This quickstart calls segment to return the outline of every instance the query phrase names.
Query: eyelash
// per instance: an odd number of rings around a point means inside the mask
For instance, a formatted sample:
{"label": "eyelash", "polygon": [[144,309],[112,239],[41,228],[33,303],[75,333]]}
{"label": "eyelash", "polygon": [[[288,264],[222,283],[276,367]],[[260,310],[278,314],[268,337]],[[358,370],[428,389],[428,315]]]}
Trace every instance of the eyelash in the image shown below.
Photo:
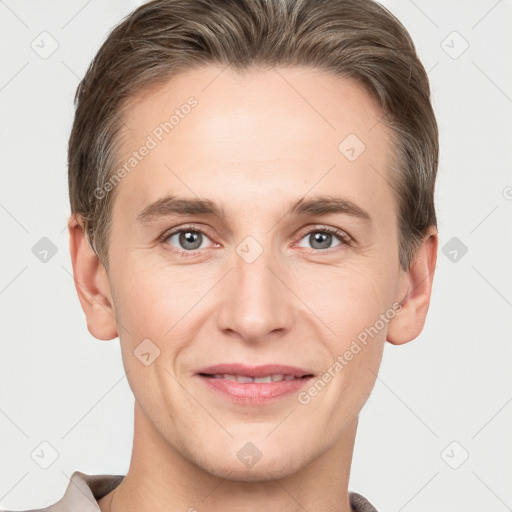
{"label": "eyelash", "polygon": [[[300,233],[299,241],[303,239],[306,236],[315,233],[326,233],[333,234],[340,240],[340,244],[334,247],[326,249],[306,249],[309,253],[317,254],[326,253],[330,254],[341,246],[351,246],[353,243],[353,239],[347,234],[345,232],[333,227],[326,226],[314,227],[308,231]],[[205,230],[192,225],[187,225],[166,232],[158,239],[162,243],[166,242],[171,236],[189,231],[200,233],[210,238]],[[192,257],[197,256],[199,249],[187,251],[178,249],[167,244],[164,244],[168,247],[172,247],[170,250],[185,257]]]}

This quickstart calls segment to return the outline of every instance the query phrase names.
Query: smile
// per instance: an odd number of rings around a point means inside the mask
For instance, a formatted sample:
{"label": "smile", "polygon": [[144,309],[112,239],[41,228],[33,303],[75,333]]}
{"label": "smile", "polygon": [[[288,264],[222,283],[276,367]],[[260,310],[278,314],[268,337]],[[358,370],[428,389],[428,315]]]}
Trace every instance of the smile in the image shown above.
{"label": "smile", "polygon": [[297,377],[292,375],[276,374],[260,377],[249,377],[241,375],[227,374],[216,374],[212,375],[204,374],[204,376],[216,379],[224,379],[236,382],[245,383],[267,383],[283,381],[283,380],[288,381],[296,379],[305,378],[303,377]]}
{"label": "smile", "polygon": [[279,400],[298,392],[315,376],[307,370],[289,366],[281,365],[248,366],[236,363],[219,365],[201,369],[197,374],[211,392],[222,396],[239,405],[259,406]]}

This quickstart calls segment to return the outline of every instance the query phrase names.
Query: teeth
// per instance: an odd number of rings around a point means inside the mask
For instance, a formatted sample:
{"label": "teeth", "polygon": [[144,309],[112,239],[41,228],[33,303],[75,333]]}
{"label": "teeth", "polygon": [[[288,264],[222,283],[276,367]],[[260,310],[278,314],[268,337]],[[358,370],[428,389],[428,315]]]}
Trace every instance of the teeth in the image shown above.
{"label": "teeth", "polygon": [[237,382],[246,383],[253,382],[253,379],[249,377],[243,376],[238,376],[225,374],[224,377],[225,379],[232,380],[236,380]]}
{"label": "teeth", "polygon": [[211,376],[213,378],[217,378],[229,380],[242,383],[253,383],[251,382],[260,383],[268,383],[280,381],[286,380],[285,381],[293,380],[296,378],[292,375],[274,374],[262,377],[257,377],[253,378],[245,376],[228,374],[216,374]]}

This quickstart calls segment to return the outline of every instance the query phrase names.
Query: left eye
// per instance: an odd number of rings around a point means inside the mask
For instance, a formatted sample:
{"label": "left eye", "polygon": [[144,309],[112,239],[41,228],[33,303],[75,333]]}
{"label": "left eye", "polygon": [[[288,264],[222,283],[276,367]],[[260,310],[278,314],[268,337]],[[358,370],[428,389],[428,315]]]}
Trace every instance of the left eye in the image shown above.
{"label": "left eye", "polygon": [[[183,229],[170,234],[165,238],[165,241],[171,241],[177,237],[178,248],[187,251],[192,251],[203,248],[202,245],[204,239],[208,239],[207,235],[203,231],[195,229]],[[172,242],[168,242],[173,246]]]}
{"label": "left eye", "polygon": [[331,245],[334,239],[338,239],[339,243],[334,246],[345,245],[349,245],[349,237],[344,233],[336,229],[330,228],[331,229],[323,228],[317,228],[307,233],[301,240],[308,240],[311,245],[313,250],[324,250],[333,248]]}

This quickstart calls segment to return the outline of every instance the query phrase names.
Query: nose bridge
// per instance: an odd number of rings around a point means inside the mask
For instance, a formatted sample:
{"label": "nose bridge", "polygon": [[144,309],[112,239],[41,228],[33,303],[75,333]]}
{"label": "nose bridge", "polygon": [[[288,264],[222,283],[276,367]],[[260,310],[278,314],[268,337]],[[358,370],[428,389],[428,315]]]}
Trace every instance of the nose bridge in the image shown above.
{"label": "nose bridge", "polygon": [[255,341],[276,330],[285,330],[289,329],[293,320],[293,306],[289,292],[286,287],[276,275],[282,273],[279,256],[272,252],[271,243],[264,247],[253,237],[247,237],[236,247],[233,259],[233,269],[230,273],[230,278],[226,290],[228,298],[223,303],[223,309],[219,317],[219,327],[237,332],[247,341]]}

